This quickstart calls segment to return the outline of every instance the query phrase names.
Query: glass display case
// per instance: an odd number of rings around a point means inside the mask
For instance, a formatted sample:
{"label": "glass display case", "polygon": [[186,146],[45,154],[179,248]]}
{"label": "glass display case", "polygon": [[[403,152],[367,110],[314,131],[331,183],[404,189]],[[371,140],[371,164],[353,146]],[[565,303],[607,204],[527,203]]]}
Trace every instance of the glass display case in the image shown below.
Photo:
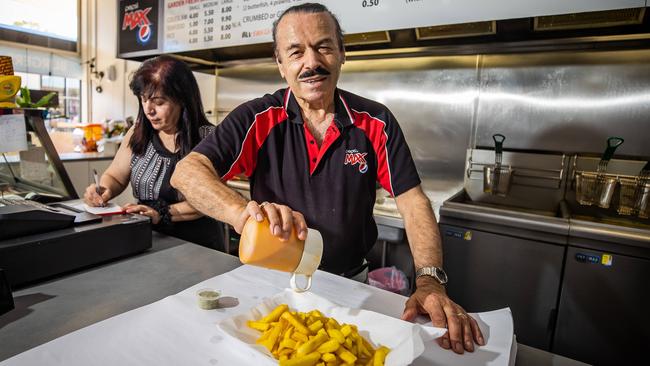
{"label": "glass display case", "polygon": [[3,197],[12,196],[18,196],[45,203],[78,198],[71,181],[46,130],[42,116],[42,110],[32,109],[0,109],[0,189]]}

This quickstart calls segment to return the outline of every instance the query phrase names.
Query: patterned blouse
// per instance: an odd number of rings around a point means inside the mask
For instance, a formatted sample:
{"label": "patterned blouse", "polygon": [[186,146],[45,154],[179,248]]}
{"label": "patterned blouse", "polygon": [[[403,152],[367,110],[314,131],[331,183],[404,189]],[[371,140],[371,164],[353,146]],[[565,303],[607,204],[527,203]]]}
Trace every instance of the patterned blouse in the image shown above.
{"label": "patterned blouse", "polygon": [[[173,153],[166,149],[155,132],[144,153],[140,155],[133,154],[131,160],[131,170],[130,181],[134,196],[140,204],[156,207],[162,203],[169,205],[183,201],[183,197],[170,183],[170,179],[181,156],[177,153]],[[211,248],[219,250],[224,250],[224,237],[223,224],[209,217],[205,216],[195,220],[176,222],[169,225],[158,224],[154,226],[154,230]]]}
{"label": "patterned blouse", "polygon": [[180,201],[180,195],[170,184],[170,179],[176,164],[180,159],[179,154],[171,152],[164,147],[158,135],[154,133],[152,139],[147,145],[144,154],[140,155],[133,154],[131,160],[131,183],[134,197],[141,201],[153,201],[161,199],[170,204],[176,203]]}

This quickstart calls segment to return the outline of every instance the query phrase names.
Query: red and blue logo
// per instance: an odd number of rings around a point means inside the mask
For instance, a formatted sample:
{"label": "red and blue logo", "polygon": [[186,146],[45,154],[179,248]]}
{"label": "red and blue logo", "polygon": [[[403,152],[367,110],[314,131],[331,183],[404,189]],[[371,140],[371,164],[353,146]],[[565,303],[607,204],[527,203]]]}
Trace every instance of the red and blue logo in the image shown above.
{"label": "red and blue logo", "polygon": [[353,166],[358,164],[359,165],[358,169],[361,174],[366,173],[368,169],[367,161],[366,161],[365,157],[368,153],[362,153],[355,149],[350,150],[346,150],[344,165],[349,165]]}
{"label": "red and blue logo", "polygon": [[139,43],[144,44],[148,43],[151,38],[153,32],[152,27],[152,23],[147,16],[152,9],[152,7],[147,8],[130,11],[125,12],[123,20],[122,30],[127,30],[125,29],[133,30],[137,27],[139,28],[137,34],[137,39]]}

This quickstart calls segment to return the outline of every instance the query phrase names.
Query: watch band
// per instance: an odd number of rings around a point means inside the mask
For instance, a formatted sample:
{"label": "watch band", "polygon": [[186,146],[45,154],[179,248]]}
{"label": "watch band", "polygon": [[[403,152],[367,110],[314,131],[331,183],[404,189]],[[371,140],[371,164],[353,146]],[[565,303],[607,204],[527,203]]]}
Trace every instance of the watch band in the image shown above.
{"label": "watch band", "polygon": [[424,267],[420,268],[416,271],[416,279],[422,276],[429,276],[434,278],[439,284],[443,285],[447,283],[447,276],[443,269],[435,266],[428,267]]}

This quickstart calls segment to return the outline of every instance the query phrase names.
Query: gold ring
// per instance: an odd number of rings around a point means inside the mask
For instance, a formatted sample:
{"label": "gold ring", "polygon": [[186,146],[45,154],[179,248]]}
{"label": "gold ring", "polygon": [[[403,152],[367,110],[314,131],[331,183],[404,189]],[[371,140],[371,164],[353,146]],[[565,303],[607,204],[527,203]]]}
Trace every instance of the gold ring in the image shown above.
{"label": "gold ring", "polygon": [[261,203],[259,207],[262,208],[266,205],[270,203],[266,201],[262,203],[262,205]]}
{"label": "gold ring", "polygon": [[456,315],[461,318],[463,318],[467,317],[467,314],[460,312],[461,313],[457,313]]}

